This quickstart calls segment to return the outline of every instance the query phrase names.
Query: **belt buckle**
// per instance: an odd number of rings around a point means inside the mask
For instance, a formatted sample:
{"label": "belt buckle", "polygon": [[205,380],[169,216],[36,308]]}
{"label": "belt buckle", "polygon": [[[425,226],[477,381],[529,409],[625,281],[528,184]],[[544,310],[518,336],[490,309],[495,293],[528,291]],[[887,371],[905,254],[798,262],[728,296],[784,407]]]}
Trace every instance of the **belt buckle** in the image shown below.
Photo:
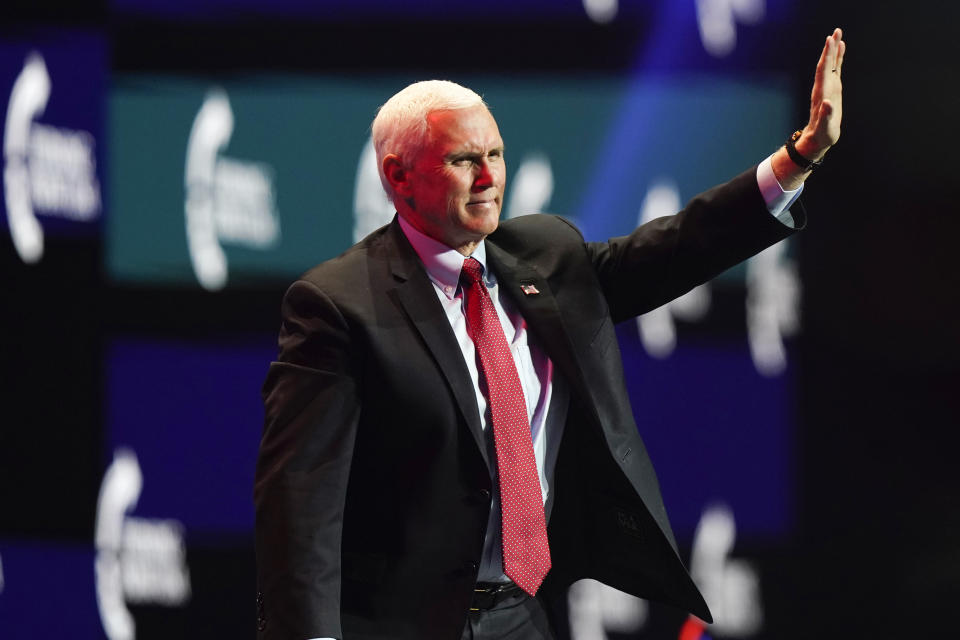
{"label": "belt buckle", "polygon": [[472,605],[480,605],[478,606],[470,606],[469,611],[477,611],[489,609],[498,604],[497,596],[507,590],[513,584],[508,582],[489,587],[478,588],[475,585]]}

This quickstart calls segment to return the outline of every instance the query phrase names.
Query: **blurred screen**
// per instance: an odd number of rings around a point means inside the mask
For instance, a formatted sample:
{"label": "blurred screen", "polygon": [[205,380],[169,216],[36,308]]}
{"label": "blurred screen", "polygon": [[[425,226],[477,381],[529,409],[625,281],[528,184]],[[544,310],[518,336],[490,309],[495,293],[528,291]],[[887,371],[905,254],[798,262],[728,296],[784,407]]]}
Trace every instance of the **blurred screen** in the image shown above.
{"label": "blurred screen", "polygon": [[24,262],[35,263],[44,257],[44,235],[92,235],[99,231],[99,222],[103,214],[103,129],[107,64],[107,44],[102,36],[90,32],[59,30],[50,28],[29,39],[0,40],[0,101],[3,111],[3,197],[0,203],[4,231],[9,234],[16,252]]}
{"label": "blurred screen", "polygon": [[107,354],[107,433],[105,458],[111,459],[118,450],[127,449],[134,455],[143,479],[135,514],[143,517],[176,519],[185,529],[188,542],[193,533],[202,539],[217,535],[234,536],[252,531],[253,519],[252,491],[254,466],[262,424],[263,411],[259,391],[269,364],[276,354],[274,335],[239,342],[209,343],[168,340],[113,339]]}

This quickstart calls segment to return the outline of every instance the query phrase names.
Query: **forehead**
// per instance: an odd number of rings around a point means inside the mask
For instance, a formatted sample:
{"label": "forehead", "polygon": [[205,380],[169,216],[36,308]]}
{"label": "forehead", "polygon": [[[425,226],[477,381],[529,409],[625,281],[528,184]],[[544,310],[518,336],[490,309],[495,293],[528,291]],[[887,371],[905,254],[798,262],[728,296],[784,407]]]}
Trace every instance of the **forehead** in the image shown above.
{"label": "forehead", "polygon": [[467,109],[445,110],[436,110],[427,115],[428,132],[427,145],[442,150],[458,148],[484,150],[504,146],[495,120],[486,107],[481,104]]}

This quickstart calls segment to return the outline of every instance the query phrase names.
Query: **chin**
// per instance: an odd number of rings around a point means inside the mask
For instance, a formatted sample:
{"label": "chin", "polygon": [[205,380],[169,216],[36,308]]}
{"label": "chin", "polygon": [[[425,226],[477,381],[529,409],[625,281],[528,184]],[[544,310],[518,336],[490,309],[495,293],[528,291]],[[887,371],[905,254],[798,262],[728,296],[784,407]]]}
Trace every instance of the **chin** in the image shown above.
{"label": "chin", "polygon": [[470,233],[484,236],[495,231],[499,223],[500,211],[498,207],[495,211],[485,212],[481,215],[465,213],[463,217],[461,227]]}
{"label": "chin", "polygon": [[484,223],[476,227],[476,231],[477,235],[486,236],[494,232],[498,228],[499,220],[499,216],[489,221],[484,221]]}

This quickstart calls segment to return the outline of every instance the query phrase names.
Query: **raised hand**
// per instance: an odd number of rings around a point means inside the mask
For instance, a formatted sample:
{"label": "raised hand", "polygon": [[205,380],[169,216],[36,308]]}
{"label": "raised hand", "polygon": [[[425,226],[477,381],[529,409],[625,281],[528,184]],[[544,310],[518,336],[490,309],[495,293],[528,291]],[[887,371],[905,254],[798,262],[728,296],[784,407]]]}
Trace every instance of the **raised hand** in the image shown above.
{"label": "raised hand", "polygon": [[[817,67],[811,96],[809,121],[795,141],[795,150],[808,161],[818,161],[825,155],[828,149],[838,141],[841,131],[842,109],[842,87],[841,76],[843,60],[847,44],[842,40],[843,34],[841,29],[837,28],[826,40]],[[775,176],[784,189],[791,190],[798,188],[810,173],[810,169],[804,170],[790,158],[785,148],[781,148],[772,158],[772,165]]]}
{"label": "raised hand", "polygon": [[811,95],[810,115],[809,121],[796,145],[799,152],[809,159],[816,160],[823,156],[829,148],[835,144],[840,137],[842,113],[842,88],[841,73],[846,44],[842,39],[842,30],[838,28],[827,38],[817,66],[814,83]]}

